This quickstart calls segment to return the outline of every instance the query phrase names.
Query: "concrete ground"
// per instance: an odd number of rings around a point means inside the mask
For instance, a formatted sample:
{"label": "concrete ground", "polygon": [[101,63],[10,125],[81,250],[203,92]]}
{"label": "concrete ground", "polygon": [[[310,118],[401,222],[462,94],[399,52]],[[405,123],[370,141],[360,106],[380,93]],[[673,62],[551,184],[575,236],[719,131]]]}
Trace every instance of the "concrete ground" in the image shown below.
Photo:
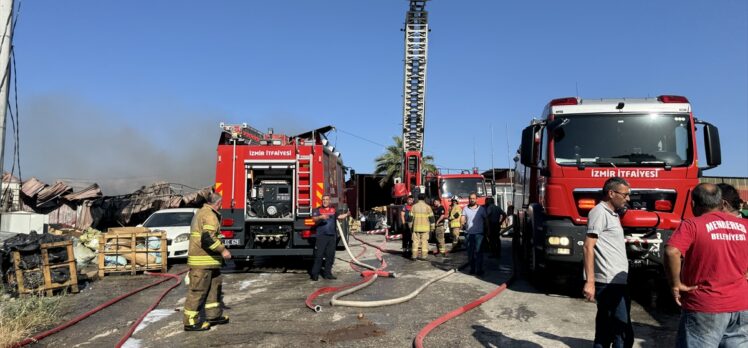
{"label": "concrete ground", "polygon": [[[373,308],[333,307],[329,305],[330,294],[319,297],[315,302],[324,308],[318,314],[306,307],[304,301],[307,295],[324,286],[337,286],[361,280],[359,274],[350,267],[346,251],[338,251],[334,270],[339,279],[311,282],[306,271],[310,260],[298,259],[259,259],[251,272],[225,274],[223,290],[227,313],[232,321],[227,325],[217,326],[206,332],[183,332],[181,320],[186,287],[182,285],[172,291],[146,319],[127,343],[127,347],[290,347],[410,347],[418,331],[432,320],[493,290],[512,275],[509,241],[505,240],[502,260],[486,257],[487,275],[481,278],[459,272],[429,286],[413,300],[402,304]],[[524,279],[517,279],[509,289],[475,309],[436,328],[425,338],[424,347],[587,347],[593,345],[595,305],[580,298],[540,292]],[[38,346],[94,347],[114,345],[138,316],[170,282],[167,282],[125,300],[64,331],[38,342]],[[427,280],[466,262],[465,252],[461,250],[446,258],[430,256],[429,261],[409,261],[396,254],[383,254],[389,270],[399,272],[400,278],[380,278],[371,286],[343,298],[347,300],[377,300],[403,296],[416,289]],[[62,322],[126,291],[154,281],[150,276],[111,276],[91,284],[79,294],[69,296]],[[634,302],[632,309],[636,337],[635,347],[672,346],[677,324],[677,314],[663,314]],[[373,248],[368,246],[360,260],[378,266]],[[362,239],[379,245],[383,236],[365,235]],[[362,253],[362,244],[351,239],[353,254]],[[388,242],[386,248],[399,249],[400,241]],[[185,265],[174,265],[171,272],[185,269]]]}

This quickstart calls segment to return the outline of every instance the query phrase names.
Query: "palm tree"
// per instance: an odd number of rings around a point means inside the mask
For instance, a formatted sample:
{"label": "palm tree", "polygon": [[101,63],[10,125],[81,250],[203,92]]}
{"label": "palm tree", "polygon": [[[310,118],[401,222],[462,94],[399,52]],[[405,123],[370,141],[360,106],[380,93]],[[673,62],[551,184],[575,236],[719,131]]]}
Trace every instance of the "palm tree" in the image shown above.
{"label": "palm tree", "polygon": [[[402,166],[404,159],[404,150],[402,138],[398,136],[393,137],[395,144],[386,147],[385,153],[376,158],[375,159],[375,175],[383,175],[383,178],[379,182],[380,186],[383,187],[389,182],[393,181],[394,178],[402,175]],[[423,156],[422,170],[426,172],[436,172],[436,168],[433,162],[433,156]]]}

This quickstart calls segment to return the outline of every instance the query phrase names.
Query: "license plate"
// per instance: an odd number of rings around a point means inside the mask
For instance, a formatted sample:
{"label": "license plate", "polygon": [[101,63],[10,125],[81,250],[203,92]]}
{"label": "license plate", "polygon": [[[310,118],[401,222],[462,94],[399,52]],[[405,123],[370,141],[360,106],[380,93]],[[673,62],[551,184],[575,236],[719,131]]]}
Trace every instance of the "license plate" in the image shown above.
{"label": "license plate", "polygon": [[226,246],[237,245],[241,245],[240,240],[241,239],[225,239],[224,238],[223,243]]}

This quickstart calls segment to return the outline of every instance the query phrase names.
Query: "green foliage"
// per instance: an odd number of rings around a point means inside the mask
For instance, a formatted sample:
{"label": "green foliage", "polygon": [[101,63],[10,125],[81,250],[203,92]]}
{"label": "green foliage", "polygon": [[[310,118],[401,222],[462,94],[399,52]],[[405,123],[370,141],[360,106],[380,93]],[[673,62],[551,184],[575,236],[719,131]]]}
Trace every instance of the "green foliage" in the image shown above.
{"label": "green foliage", "polygon": [[[402,177],[402,167],[404,159],[404,150],[402,138],[398,136],[393,137],[394,145],[387,146],[384,153],[375,159],[375,174],[385,176],[379,181],[380,186],[384,187],[389,182],[393,181],[395,177]],[[436,168],[433,162],[434,160],[432,156],[423,156],[422,170],[425,172],[436,172]]]}

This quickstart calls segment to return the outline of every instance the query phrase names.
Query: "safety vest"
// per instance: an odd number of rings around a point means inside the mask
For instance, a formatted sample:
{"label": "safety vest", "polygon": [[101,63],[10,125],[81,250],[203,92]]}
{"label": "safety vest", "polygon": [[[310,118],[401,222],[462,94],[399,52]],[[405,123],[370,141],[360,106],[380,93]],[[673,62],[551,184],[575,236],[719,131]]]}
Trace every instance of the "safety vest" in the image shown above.
{"label": "safety vest", "polygon": [[433,212],[430,206],[423,202],[424,201],[420,201],[414,205],[411,210],[411,213],[413,217],[413,232],[429,232],[434,229],[435,225],[435,221]]}
{"label": "safety vest", "polygon": [[221,253],[225,248],[220,239],[219,227],[220,221],[220,215],[209,204],[204,204],[192,219],[188,251],[188,258],[187,262],[189,267],[194,268],[213,269],[222,267],[222,258]]}
{"label": "safety vest", "polygon": [[460,228],[461,226],[461,222],[462,210],[459,205],[455,203],[452,207],[450,212],[449,219],[449,224],[450,228]]}

